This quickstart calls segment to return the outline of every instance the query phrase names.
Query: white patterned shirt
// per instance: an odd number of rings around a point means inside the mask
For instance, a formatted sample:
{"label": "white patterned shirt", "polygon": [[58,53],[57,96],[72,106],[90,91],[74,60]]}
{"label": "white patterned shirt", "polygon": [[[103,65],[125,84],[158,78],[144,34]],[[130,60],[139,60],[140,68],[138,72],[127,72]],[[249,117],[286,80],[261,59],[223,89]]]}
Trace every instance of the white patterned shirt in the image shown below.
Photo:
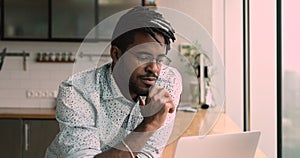
{"label": "white patterned shirt", "polygon": [[[56,118],[59,123],[60,131],[48,148],[45,157],[50,158],[59,157],[63,158],[70,157],[92,157],[111,148],[119,143],[141,123],[143,118],[140,112],[140,108],[139,104],[128,100],[122,95],[113,78],[111,72],[111,63],[106,65],[86,71],[75,74],[65,81],[61,83],[57,99],[56,114]],[[164,147],[165,146],[172,131],[175,116],[175,112],[168,115],[164,125],[151,136],[143,148],[138,154],[138,157],[160,157]],[[178,105],[182,88],[182,83],[180,74],[176,69],[169,67],[163,70],[162,69],[156,85],[166,88],[169,92],[176,106]]]}

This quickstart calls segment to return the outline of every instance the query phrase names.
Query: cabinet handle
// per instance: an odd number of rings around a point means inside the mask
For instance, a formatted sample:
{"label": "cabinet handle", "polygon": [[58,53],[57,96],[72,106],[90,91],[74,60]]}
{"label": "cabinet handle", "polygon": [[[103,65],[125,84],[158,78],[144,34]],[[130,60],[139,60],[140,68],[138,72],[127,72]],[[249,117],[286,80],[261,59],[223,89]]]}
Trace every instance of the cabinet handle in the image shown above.
{"label": "cabinet handle", "polygon": [[24,125],[25,131],[24,133],[25,137],[24,135],[25,141],[25,147],[24,147],[26,152],[27,151],[29,150],[29,128],[30,130],[29,124],[25,123]]}

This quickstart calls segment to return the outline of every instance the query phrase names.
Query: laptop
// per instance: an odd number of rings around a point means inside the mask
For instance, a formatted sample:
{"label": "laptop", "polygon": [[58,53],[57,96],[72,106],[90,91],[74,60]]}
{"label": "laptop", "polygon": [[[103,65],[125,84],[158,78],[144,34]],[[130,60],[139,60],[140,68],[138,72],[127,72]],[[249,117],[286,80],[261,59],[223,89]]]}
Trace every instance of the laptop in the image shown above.
{"label": "laptop", "polygon": [[261,132],[259,131],[250,131],[246,132],[230,133],[201,136],[194,136],[182,137],[179,139],[175,153],[175,158],[254,158],[259,139]]}

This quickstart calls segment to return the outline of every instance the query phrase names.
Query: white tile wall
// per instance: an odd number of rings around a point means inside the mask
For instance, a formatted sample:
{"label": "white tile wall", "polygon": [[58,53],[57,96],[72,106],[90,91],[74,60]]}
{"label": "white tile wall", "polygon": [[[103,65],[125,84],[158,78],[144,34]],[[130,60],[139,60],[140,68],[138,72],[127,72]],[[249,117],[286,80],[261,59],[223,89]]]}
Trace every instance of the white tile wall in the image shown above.
{"label": "white tile wall", "polygon": [[[55,106],[55,98],[27,98],[27,91],[57,91],[60,83],[73,73],[74,64],[70,63],[38,63],[34,61],[38,52],[59,52],[70,51],[76,54],[79,48],[81,51],[92,52],[96,52],[107,45],[107,43],[86,44],[85,46],[80,47],[80,43],[51,42],[14,42],[0,41],[0,51],[7,47],[7,52],[20,52],[25,51],[30,53],[30,57],[27,58],[27,71],[23,70],[23,57],[6,57],[0,73],[0,107],[17,107],[28,108],[32,107],[43,108],[51,108]],[[95,61],[83,58],[76,58],[76,67],[81,67],[88,68],[95,65]]]}
{"label": "white tile wall", "polygon": [[[27,58],[27,71],[23,70],[23,57],[6,57],[1,71],[0,72],[0,107],[17,107],[28,108],[32,107],[45,108],[51,108],[55,107],[55,98],[33,98],[27,97],[27,91],[44,92],[50,92],[57,91],[60,83],[74,73],[98,66],[110,61],[110,57],[104,58],[95,57],[91,58],[87,57],[80,57],[78,52],[83,52],[87,54],[101,54],[100,52],[107,54],[109,50],[108,43],[100,42],[102,43],[84,43],[83,45],[80,43],[47,42],[14,42],[0,41],[0,52],[6,47],[8,52],[20,52],[25,51],[30,53],[30,57]],[[38,52],[63,52],[65,51],[72,52],[77,55],[75,64],[69,63],[39,63],[35,61]],[[187,101],[190,97],[189,84],[190,78],[184,78],[190,75],[185,75],[186,71],[182,70],[182,74],[184,82],[183,84],[184,90],[180,100]],[[172,46],[177,49],[180,39]]]}

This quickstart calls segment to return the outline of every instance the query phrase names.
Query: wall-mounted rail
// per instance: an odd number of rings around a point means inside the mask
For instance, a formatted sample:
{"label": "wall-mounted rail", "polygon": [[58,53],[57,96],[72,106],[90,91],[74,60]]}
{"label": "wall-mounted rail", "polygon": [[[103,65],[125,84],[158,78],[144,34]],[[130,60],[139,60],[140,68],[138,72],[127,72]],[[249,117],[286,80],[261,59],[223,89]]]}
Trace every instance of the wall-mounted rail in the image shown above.
{"label": "wall-mounted rail", "polygon": [[98,53],[100,54],[96,54],[88,53],[80,52],[78,56],[81,58],[87,57],[92,61],[93,58],[96,57],[100,58],[101,57],[110,57],[110,54],[102,54]]}
{"label": "wall-mounted rail", "polygon": [[30,54],[24,51],[20,52],[7,52],[7,48],[4,48],[2,52],[0,54],[0,69],[1,71],[4,61],[5,57],[19,57],[17,56],[23,57],[23,70],[26,71],[27,69],[27,61],[26,57],[29,57],[30,55]]}

